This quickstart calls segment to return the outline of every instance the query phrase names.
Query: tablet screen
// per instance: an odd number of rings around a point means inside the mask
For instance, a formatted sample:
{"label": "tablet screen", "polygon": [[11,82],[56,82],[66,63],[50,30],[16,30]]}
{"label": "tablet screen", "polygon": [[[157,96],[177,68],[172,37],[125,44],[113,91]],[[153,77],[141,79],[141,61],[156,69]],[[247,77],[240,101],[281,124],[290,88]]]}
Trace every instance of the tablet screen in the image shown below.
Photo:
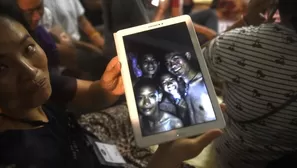
{"label": "tablet screen", "polygon": [[209,97],[208,90],[201,72],[186,23],[176,24],[135,34],[129,35],[123,37],[134,92],[134,97],[136,102],[142,134],[144,136],[148,136],[185,127],[187,127],[208,122],[215,121],[216,117]]}

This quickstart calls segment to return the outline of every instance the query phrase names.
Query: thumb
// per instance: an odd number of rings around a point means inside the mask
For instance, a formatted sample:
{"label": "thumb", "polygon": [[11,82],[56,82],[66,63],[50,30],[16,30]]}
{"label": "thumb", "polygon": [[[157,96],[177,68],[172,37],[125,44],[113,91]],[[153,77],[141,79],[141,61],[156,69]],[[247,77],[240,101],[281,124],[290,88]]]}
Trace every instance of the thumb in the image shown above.
{"label": "thumb", "polygon": [[108,78],[109,79],[114,79],[120,75],[121,71],[121,65],[118,59],[118,57],[116,57],[112,59],[108,64],[106,69],[104,73],[104,77]]}
{"label": "thumb", "polygon": [[209,131],[205,133],[199,137],[198,136],[195,140],[194,138],[193,141],[194,146],[196,146],[196,150],[200,152],[207,146],[215,139],[219,137],[221,134],[222,136],[222,131],[218,129],[214,129],[214,130]]}
{"label": "thumb", "polygon": [[108,64],[105,71],[109,71],[113,69],[119,62],[118,56],[117,56],[113,58],[112,58]]}

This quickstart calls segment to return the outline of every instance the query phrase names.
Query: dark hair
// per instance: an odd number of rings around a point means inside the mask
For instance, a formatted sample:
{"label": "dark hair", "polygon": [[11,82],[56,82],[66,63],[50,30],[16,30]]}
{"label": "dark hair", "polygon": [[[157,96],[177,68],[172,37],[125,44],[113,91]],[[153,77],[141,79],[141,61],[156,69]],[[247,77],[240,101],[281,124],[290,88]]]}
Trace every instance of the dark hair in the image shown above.
{"label": "dark hair", "polygon": [[219,0],[213,0],[210,6],[211,9],[217,9],[219,4]]}
{"label": "dark hair", "polygon": [[5,16],[3,17],[8,17],[18,22],[24,26],[32,37],[34,38],[34,34],[31,29],[29,24],[26,20],[21,10],[18,5],[17,0],[0,0],[0,15]]}
{"label": "dark hair", "polygon": [[140,66],[142,66],[146,57],[147,56],[151,56],[158,62],[160,62],[157,57],[153,54],[151,53],[146,53],[148,54],[144,54],[140,56],[139,55],[139,59],[138,62]]}
{"label": "dark hair", "polygon": [[134,94],[135,94],[139,93],[141,88],[145,86],[147,86],[151,87],[158,92],[160,92],[160,88],[159,87],[154,80],[149,79],[145,78],[141,78],[134,86]]}
{"label": "dark hair", "polygon": [[[175,80],[177,81],[178,85],[178,91],[183,94],[180,95],[184,95],[185,92],[187,88],[186,87],[186,83],[183,81],[185,80],[179,79],[174,75],[167,71],[166,71],[164,72],[160,75],[159,80],[160,85],[162,86],[162,82],[161,77],[165,75],[169,75],[171,77]],[[163,93],[166,95],[168,95],[168,93]],[[162,89],[163,91],[163,86],[162,88],[161,86]]]}
{"label": "dark hair", "polygon": [[153,77],[154,78],[160,73],[161,67],[160,65],[161,63],[160,59],[156,56],[154,55],[156,54],[149,53],[148,54],[144,54],[139,56],[138,63],[137,63],[142,72],[144,72],[143,66],[146,56],[153,56],[153,57],[157,63],[158,65],[157,70]]}
{"label": "dark hair", "polygon": [[279,5],[278,7],[281,15],[291,15],[292,17],[291,22],[297,33],[297,12],[296,8],[297,4],[297,0],[279,0]]}
{"label": "dark hair", "polygon": [[168,75],[177,81],[177,77],[170,73],[171,72],[166,71],[164,72],[162,72],[159,78],[159,82],[161,86],[162,84],[162,78],[164,75]]}
{"label": "dark hair", "polygon": [[[174,56],[180,56],[185,59],[188,60],[188,59],[185,54],[186,53],[175,52],[171,52],[165,55],[165,59],[166,59],[168,58],[166,57],[170,57],[170,58]],[[166,61],[167,60],[165,60],[165,61]]]}

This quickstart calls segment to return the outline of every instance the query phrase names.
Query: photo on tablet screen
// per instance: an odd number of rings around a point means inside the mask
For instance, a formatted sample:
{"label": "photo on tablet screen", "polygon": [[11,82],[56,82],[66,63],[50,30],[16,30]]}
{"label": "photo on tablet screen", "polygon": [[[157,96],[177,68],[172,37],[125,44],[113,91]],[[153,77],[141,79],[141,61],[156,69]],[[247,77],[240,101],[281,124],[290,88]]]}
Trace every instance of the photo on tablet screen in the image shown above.
{"label": "photo on tablet screen", "polygon": [[123,38],[131,76],[139,118],[141,128],[142,136],[148,136],[181,128],[209,122],[217,120],[216,118],[206,85],[198,63],[187,26],[185,22],[176,24],[135,34],[124,36]]}

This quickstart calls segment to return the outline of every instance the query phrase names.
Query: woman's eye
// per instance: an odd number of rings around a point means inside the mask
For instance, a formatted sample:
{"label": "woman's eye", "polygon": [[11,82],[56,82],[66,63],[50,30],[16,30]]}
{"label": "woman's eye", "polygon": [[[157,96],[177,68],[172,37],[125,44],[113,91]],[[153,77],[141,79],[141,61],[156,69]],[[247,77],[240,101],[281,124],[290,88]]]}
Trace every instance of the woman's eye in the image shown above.
{"label": "woman's eye", "polygon": [[35,45],[31,45],[27,46],[26,50],[26,54],[32,54],[36,52],[36,48]]}

